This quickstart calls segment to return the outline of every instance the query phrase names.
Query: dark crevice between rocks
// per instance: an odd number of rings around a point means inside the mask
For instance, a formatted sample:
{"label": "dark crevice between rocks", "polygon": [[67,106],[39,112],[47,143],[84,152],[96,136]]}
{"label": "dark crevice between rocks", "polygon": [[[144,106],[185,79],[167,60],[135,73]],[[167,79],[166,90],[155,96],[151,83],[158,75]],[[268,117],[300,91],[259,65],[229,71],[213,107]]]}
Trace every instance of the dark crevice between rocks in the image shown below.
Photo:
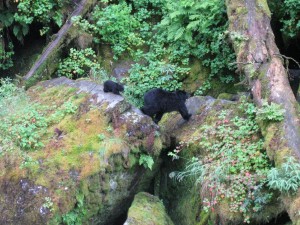
{"label": "dark crevice between rocks", "polygon": [[287,212],[285,212],[281,214],[276,218],[272,220],[265,224],[263,225],[289,225],[289,224],[291,225],[292,223],[292,221],[291,221],[289,216]]}
{"label": "dark crevice between rocks", "polygon": [[127,218],[127,211],[128,211],[127,209],[126,213],[124,213],[117,218],[111,222],[110,222],[107,224],[105,225],[123,225],[125,222]]}
{"label": "dark crevice between rocks", "polygon": [[[161,154],[159,158],[162,159],[160,163],[159,169],[151,181],[148,187],[141,191],[144,191],[152,195],[154,195],[162,199],[160,193],[160,187],[162,180],[166,180],[166,178],[163,179],[161,178],[162,174],[162,170],[164,170],[169,164],[169,160],[171,160],[170,156],[167,155],[169,151],[173,150],[175,148],[176,144],[176,139],[175,137],[170,139],[170,146],[168,149],[162,150]],[[133,201],[134,197],[134,195],[132,195],[132,199],[128,200],[130,202],[129,206],[125,211],[125,212],[115,219],[111,221],[107,224],[105,225],[123,225],[125,222],[127,218],[128,211]],[[141,171],[139,172],[139,176],[136,176],[138,180],[142,175],[140,174],[143,174],[145,169],[141,167]],[[133,189],[133,186],[135,186],[134,182],[129,189]],[[163,199],[163,201],[166,208],[167,208],[165,203]],[[164,176],[167,173],[163,172]]]}

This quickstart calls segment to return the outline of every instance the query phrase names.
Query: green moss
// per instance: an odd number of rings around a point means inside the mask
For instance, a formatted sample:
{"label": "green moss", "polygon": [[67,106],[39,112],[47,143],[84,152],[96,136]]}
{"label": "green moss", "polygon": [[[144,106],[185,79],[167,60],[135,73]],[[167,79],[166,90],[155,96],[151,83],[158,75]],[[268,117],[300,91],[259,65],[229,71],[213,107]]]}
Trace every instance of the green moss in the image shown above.
{"label": "green moss", "polygon": [[139,192],[135,197],[131,207],[130,208],[128,212],[128,221],[130,221],[130,225],[151,225],[155,224],[168,225],[173,225],[173,223],[167,214],[166,214],[164,206],[160,200],[156,197],[144,192]]}
{"label": "green moss", "polygon": [[200,216],[199,215],[200,221],[195,225],[205,225],[209,224],[209,220],[210,214],[204,211],[201,211]]}
{"label": "green moss", "polygon": [[189,92],[195,92],[204,82],[208,77],[210,73],[209,71],[210,70],[201,65],[203,64],[197,59],[192,59],[192,61],[190,65],[190,73],[188,77],[183,81],[183,89]]}
{"label": "green moss", "polygon": [[231,100],[233,96],[233,94],[227,93],[222,93],[220,94],[219,94],[217,98],[220,99],[222,99]]}
{"label": "green moss", "polygon": [[257,3],[258,6],[261,10],[262,8],[263,13],[265,13],[270,19],[271,17],[271,12],[268,6],[267,0],[258,0]]}
{"label": "green moss", "polygon": [[134,166],[138,164],[138,159],[135,154],[130,153],[129,155],[128,162],[129,168],[133,168]]}
{"label": "green moss", "polygon": [[245,14],[244,15],[248,13],[248,11],[246,7],[238,7],[236,9],[236,13],[239,15]]}
{"label": "green moss", "polygon": [[160,137],[158,137],[154,139],[153,150],[153,154],[154,156],[158,156],[160,154],[161,150],[163,147],[162,141]]}

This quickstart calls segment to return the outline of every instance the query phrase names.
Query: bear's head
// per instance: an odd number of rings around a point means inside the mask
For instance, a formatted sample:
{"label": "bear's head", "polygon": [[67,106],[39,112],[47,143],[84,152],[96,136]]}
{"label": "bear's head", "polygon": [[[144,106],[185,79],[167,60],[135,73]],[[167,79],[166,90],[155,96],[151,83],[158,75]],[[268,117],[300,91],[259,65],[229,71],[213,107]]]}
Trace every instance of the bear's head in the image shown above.
{"label": "bear's head", "polygon": [[189,95],[187,92],[179,90],[180,91],[176,91],[176,95],[179,99],[184,101],[190,97],[190,93]]}
{"label": "bear's head", "polygon": [[124,86],[122,84],[118,84],[118,90],[121,92],[125,91],[124,90]]}

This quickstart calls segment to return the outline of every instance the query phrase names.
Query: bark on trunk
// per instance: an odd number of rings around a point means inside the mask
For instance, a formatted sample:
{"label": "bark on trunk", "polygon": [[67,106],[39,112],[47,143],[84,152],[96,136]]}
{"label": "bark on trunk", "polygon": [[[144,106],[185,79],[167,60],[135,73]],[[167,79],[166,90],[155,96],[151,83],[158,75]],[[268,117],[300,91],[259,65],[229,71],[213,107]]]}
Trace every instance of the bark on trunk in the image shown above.
{"label": "bark on trunk", "polygon": [[[265,144],[269,157],[275,160],[276,167],[283,162],[283,157],[287,155],[293,155],[300,159],[300,133],[299,106],[293,94],[288,81],[286,72],[279,54],[279,51],[276,45],[270,23],[271,15],[266,0],[226,0],[227,12],[229,20],[229,32],[237,57],[238,69],[245,73],[247,79],[254,97],[254,100],[257,106],[261,106],[263,100],[279,104],[285,109],[284,120],[278,123],[269,123],[261,125],[262,131],[265,138]],[[295,198],[284,201],[288,212],[294,223],[300,224],[300,217],[299,213],[300,203],[299,193]]]}

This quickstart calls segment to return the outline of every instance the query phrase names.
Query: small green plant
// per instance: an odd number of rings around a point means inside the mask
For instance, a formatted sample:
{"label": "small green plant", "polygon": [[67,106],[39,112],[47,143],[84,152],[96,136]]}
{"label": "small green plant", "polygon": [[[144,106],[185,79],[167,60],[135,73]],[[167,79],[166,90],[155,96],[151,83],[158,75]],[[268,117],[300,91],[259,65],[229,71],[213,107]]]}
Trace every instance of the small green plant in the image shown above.
{"label": "small green plant", "polygon": [[113,128],[110,124],[108,127],[107,125],[106,131],[111,133],[113,130]]}
{"label": "small green plant", "polygon": [[102,134],[98,134],[97,136],[100,142],[104,141],[106,137],[105,134],[101,133]]}
{"label": "small green plant", "polygon": [[61,76],[65,76],[71,79],[82,77],[84,76],[88,76],[90,69],[92,68],[95,70],[100,70],[100,66],[97,62],[95,53],[91,48],[87,48],[82,50],[77,50],[71,47],[70,52],[69,57],[68,57],[61,62],[60,62],[58,70],[58,75]]}
{"label": "small green plant", "polygon": [[290,156],[285,158],[286,161],[282,164],[280,168],[272,168],[269,173],[267,179],[268,177],[268,185],[271,189],[278,190],[283,193],[286,194],[290,193],[294,193],[299,189],[300,185],[300,165],[296,159],[294,157]]}
{"label": "small green plant", "polygon": [[49,125],[57,122],[58,121],[62,120],[65,116],[69,114],[73,114],[77,112],[78,106],[76,105],[71,101],[68,101],[64,103],[59,107],[55,106],[55,110],[48,118],[47,116],[47,120],[46,120]]}
{"label": "small green plant", "polygon": [[149,169],[152,170],[152,165],[153,167],[154,162],[153,158],[149,155],[143,154],[141,154],[139,160],[139,165],[143,165],[144,167]]}
{"label": "small green plant", "polygon": [[62,216],[63,222],[67,225],[82,225],[84,220],[84,218],[87,212],[84,206],[84,194],[82,193],[77,193],[76,198],[77,202],[73,210]]}
{"label": "small green plant", "polygon": [[[14,54],[13,48],[13,44],[11,43],[9,43],[7,49],[5,49],[5,47],[1,42],[0,44],[0,68],[1,70],[5,70],[13,66],[13,62],[12,57]],[[0,38],[2,37],[1,32],[1,28],[0,31]]]}
{"label": "small green plant", "polygon": [[76,105],[75,106],[73,102],[69,101],[65,102],[62,106],[62,110],[67,114],[74,114],[77,110],[78,107]]}
{"label": "small green plant", "polygon": [[33,158],[29,156],[26,152],[21,152],[21,157],[23,160],[20,165],[20,169],[30,168],[31,167],[35,165],[38,165],[38,161],[34,160],[33,159]]}
{"label": "small green plant", "polygon": [[275,103],[271,102],[271,104],[269,104],[265,101],[264,101],[261,108],[257,109],[257,118],[258,120],[267,121],[277,121],[275,122],[282,121],[284,118],[284,114],[285,110],[279,105]]}
{"label": "small green plant", "polygon": [[53,212],[54,210],[54,204],[51,198],[49,197],[45,197],[45,201],[43,205],[42,206],[47,209],[49,209],[50,212]]}

